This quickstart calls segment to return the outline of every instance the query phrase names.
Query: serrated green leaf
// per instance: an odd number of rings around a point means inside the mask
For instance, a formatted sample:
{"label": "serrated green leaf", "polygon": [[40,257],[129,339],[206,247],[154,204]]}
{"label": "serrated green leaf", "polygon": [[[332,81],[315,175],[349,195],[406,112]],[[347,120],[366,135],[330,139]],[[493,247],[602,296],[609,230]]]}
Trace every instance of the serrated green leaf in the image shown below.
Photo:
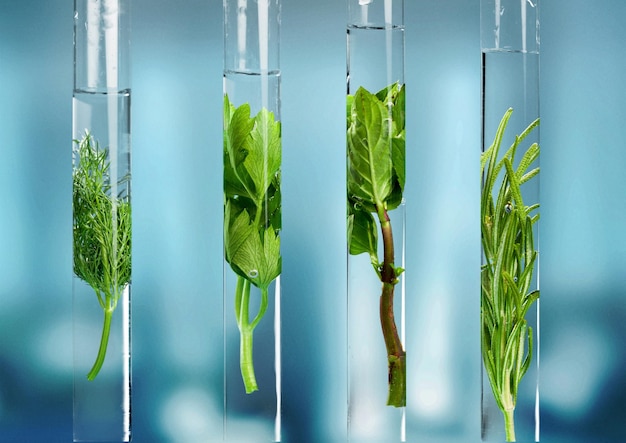
{"label": "serrated green leaf", "polygon": [[260,275],[259,282],[259,287],[266,287],[281,274],[282,260],[280,250],[280,237],[276,235],[273,229],[267,229],[263,238],[264,266],[263,271]]}
{"label": "serrated green leaf", "polygon": [[259,232],[254,231],[242,242],[241,246],[232,257],[232,264],[238,268],[249,281],[259,288],[267,288],[272,281],[280,274],[281,270],[280,243],[280,238],[271,230],[267,230],[262,240]]}
{"label": "serrated green leaf", "polygon": [[263,108],[257,115],[254,120],[254,126],[250,133],[249,143],[246,145],[247,149],[247,156],[244,163],[247,171],[253,182],[256,192],[255,196],[257,201],[262,201],[274,177],[280,168],[281,162],[281,133],[280,122],[275,121],[273,113]]}
{"label": "serrated green leaf", "polygon": [[224,191],[227,197],[240,196],[249,198],[253,197],[252,189],[253,183],[246,169],[243,165],[248,153],[248,149],[250,133],[254,125],[254,119],[250,117],[250,107],[247,103],[236,108],[231,104],[225,95],[224,116]]}
{"label": "serrated green leaf", "polygon": [[225,222],[224,241],[226,261],[233,264],[233,257],[235,257],[242,246],[253,233],[255,229],[251,222],[249,214],[247,210],[243,210],[238,214],[233,214],[231,201],[227,201],[225,205],[225,210],[224,214]]}
{"label": "serrated green leaf", "polygon": [[[254,117],[250,118],[250,106],[246,103],[238,107],[233,106],[225,95],[224,102],[224,226],[225,257],[231,268],[238,276],[235,292],[236,317],[241,336],[240,365],[246,392],[251,393],[258,389],[254,373],[252,342],[252,332],[265,314],[268,304],[268,286],[281,273],[280,238],[278,234],[281,224],[280,168],[281,158],[281,125],[265,107]],[[256,316],[250,322],[250,284],[259,288],[261,295]]]}
{"label": "serrated green leaf", "polygon": [[264,208],[266,207],[269,209],[262,209],[267,216],[269,223],[266,228],[272,227],[276,231],[280,231],[282,227],[281,206],[282,197],[280,183],[280,174],[276,174],[274,180],[267,193],[267,198],[264,204]]}

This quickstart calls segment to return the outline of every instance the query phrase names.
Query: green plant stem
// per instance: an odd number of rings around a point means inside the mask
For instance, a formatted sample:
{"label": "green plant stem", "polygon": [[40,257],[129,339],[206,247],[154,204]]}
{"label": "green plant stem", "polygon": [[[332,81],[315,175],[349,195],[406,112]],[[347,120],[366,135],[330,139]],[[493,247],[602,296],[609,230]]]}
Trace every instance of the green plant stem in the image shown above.
{"label": "green plant stem", "polygon": [[258,385],[256,380],[253,359],[253,331],[267,310],[268,304],[268,292],[267,288],[261,288],[261,300],[258,313],[250,323],[249,316],[250,292],[251,286],[250,282],[242,276],[238,276],[235,300],[235,306],[237,318],[237,322],[240,333],[240,368],[246,392],[249,394],[258,390]]}
{"label": "green plant stem", "polygon": [[253,359],[253,330],[250,328],[243,328],[240,332],[240,367],[246,393],[249,394],[258,390],[258,385],[256,380]]}
{"label": "green plant stem", "polygon": [[[104,310],[104,321],[99,349],[94,365],[87,375],[87,380],[93,381],[96,377],[101,369],[105,359],[110,333],[111,324],[113,312],[115,311],[115,306],[110,305]],[[111,297],[107,296],[107,300]]]}
{"label": "green plant stem", "polygon": [[253,329],[249,322],[250,282],[243,277],[238,276],[236,292],[236,310],[238,327],[240,332],[240,368],[246,392],[251,393],[258,390],[255,374],[253,360]]}
{"label": "green plant stem", "polygon": [[516,440],[515,434],[514,413],[514,409],[508,409],[502,411],[504,416],[505,428],[505,437],[507,442],[515,442]]}
{"label": "green plant stem", "polygon": [[380,299],[380,320],[388,357],[389,387],[387,405],[398,407],[406,406],[406,355],[400,339],[395,321],[394,306],[394,291],[397,280],[396,271],[394,265],[394,251],[392,227],[387,212],[383,210],[379,212],[384,251],[384,258],[381,269],[382,293]]}

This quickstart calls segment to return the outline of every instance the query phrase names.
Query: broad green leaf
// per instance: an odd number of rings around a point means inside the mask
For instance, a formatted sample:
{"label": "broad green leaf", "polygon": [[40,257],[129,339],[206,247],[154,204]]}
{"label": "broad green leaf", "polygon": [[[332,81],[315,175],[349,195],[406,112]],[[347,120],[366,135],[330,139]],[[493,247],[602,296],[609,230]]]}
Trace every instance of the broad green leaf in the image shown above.
{"label": "broad green leaf", "polygon": [[282,261],[280,251],[280,237],[276,235],[273,229],[267,229],[263,238],[264,266],[263,273],[260,274],[259,279],[259,287],[266,287],[281,274]]}
{"label": "broad green leaf", "polygon": [[369,254],[372,262],[378,264],[378,259],[377,250],[378,240],[377,227],[374,219],[371,213],[359,210],[355,210],[348,218],[348,236],[349,254],[356,255],[363,253]]}
{"label": "broad green leaf", "polygon": [[237,107],[226,127],[226,147],[233,169],[237,169],[241,163],[245,160],[247,154],[246,150],[246,146],[248,142],[248,138],[254,125],[254,119],[250,117],[250,107],[247,103]]}
{"label": "broad green leaf", "polygon": [[280,274],[281,270],[280,243],[280,239],[271,229],[266,231],[263,240],[257,231],[252,232],[243,242],[232,258],[232,264],[238,268],[249,281],[259,288],[267,288],[272,281]]}
{"label": "broad green leaf", "polygon": [[[227,198],[243,197],[249,199],[253,197],[244,183],[250,183],[247,172],[244,168],[240,168],[238,174],[231,165],[229,157],[225,153],[224,160],[224,193]],[[238,178],[240,177],[245,177],[242,179]]]}
{"label": "broad green leaf", "polygon": [[275,231],[279,231],[282,227],[281,212],[281,201],[280,172],[275,177],[267,192],[266,198],[263,203],[263,209],[262,209],[266,223],[265,228],[267,229],[271,226]]}
{"label": "broad green leaf", "polygon": [[375,94],[376,98],[388,109],[388,113],[392,120],[392,137],[397,137],[405,130],[405,85],[401,85],[397,82],[385,88],[384,88]]}
{"label": "broad green leaf", "polygon": [[377,206],[382,205],[391,192],[392,188],[392,165],[389,121],[387,109],[376,97],[364,89],[360,87],[354,97],[352,109],[353,122],[348,129],[348,156],[349,160],[348,175],[348,192],[356,198]]}
{"label": "broad green leaf", "polygon": [[236,108],[228,103],[228,97],[225,95],[224,126],[224,191],[227,197],[240,196],[252,198],[253,196],[251,192],[253,184],[243,164],[248,154],[247,147],[249,143],[250,133],[254,125],[254,119],[250,118],[250,108],[248,104],[244,104]]}
{"label": "broad green leaf", "polygon": [[250,134],[249,142],[246,146],[248,152],[244,164],[254,184],[256,192],[255,196],[257,201],[262,201],[272,181],[279,170],[281,163],[281,133],[280,122],[275,121],[273,113],[263,108],[257,115],[254,121],[254,126]]}
{"label": "broad green leaf", "polygon": [[346,106],[347,122],[347,126],[349,127],[352,121],[352,112],[353,96],[351,95],[347,95]]}
{"label": "broad green leaf", "polygon": [[393,103],[393,98],[398,88],[398,83],[396,82],[382,89],[374,94],[377,99],[386,106],[388,102]]}
{"label": "broad green leaf", "polygon": [[226,201],[224,217],[225,219],[225,225],[224,242],[226,259],[229,263],[233,263],[233,257],[235,257],[243,244],[252,234],[255,230],[253,225],[251,223],[249,213],[245,210],[241,211],[238,215],[232,214],[232,206],[230,201]]}
{"label": "broad green leaf", "polygon": [[401,189],[403,191],[405,186],[406,176],[406,172],[405,159],[406,155],[405,150],[405,132],[404,129],[397,137],[392,138],[392,153],[393,169],[396,176]]}
{"label": "broad green leaf", "polygon": [[405,119],[405,85],[402,85],[398,91],[393,103],[392,116],[395,130],[394,132],[394,136],[401,136],[404,141]]}

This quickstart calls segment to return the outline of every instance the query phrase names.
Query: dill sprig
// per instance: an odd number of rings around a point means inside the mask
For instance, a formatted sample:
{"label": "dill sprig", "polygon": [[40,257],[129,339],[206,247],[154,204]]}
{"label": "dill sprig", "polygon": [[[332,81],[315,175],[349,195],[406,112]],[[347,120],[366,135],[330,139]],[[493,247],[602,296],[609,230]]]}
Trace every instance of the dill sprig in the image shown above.
{"label": "dill sprig", "polygon": [[81,140],[74,140],[73,197],[73,236],[74,274],[93,288],[104,314],[104,323],[100,345],[95,363],[86,378],[94,380],[100,370],[105,359],[113,313],[124,288],[129,284],[131,276],[131,209],[128,188],[130,176],[126,176],[117,182],[118,194],[111,196],[112,191],[108,151],[101,148],[88,131]]}
{"label": "dill sprig", "polygon": [[[500,159],[499,153],[504,133],[513,110],[509,109],[501,120],[493,143],[481,156],[481,172],[483,179],[481,198],[481,236],[485,262],[481,270],[481,339],[483,363],[497,404],[504,416],[506,441],[515,441],[514,412],[516,406],[518,387],[532,360],[533,348],[533,332],[525,318],[529,309],[539,297],[539,290],[531,290],[534,267],[538,259],[538,252],[535,248],[533,236],[533,226],[539,220],[538,203],[527,206],[522,199],[521,185],[539,174],[539,167],[530,168],[539,157],[539,146],[536,142],[530,145],[519,161],[516,170],[513,164],[519,144],[539,125],[539,119],[535,120],[519,135]],[[499,184],[498,192],[494,195],[494,188]]]}

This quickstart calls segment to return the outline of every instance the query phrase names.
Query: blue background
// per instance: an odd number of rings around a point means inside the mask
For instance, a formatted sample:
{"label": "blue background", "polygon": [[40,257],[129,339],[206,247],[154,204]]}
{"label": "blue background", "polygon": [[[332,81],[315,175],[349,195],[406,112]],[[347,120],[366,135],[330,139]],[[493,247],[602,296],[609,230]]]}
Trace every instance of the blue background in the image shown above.
{"label": "blue background", "polygon": [[[133,442],[211,442],[221,423],[222,325],[222,198],[221,194],[222,4],[216,0],[132,0],[132,57],[133,225]],[[626,274],[626,146],[625,137],[626,1],[551,0],[541,4],[541,166],[541,288],[542,292],[541,371],[542,442],[624,442],[623,423],[626,418]],[[72,429],[71,144],[72,44],[72,2],[30,0],[0,1],[0,442],[70,442]],[[424,345],[418,370],[449,398],[445,420],[434,416],[432,432],[424,425],[419,441],[479,442],[480,372],[478,305],[479,232],[477,163],[480,150],[480,49],[478,0],[406,1],[406,62],[409,175],[416,179],[407,191],[407,265],[414,267],[413,287],[425,309],[439,306],[425,331],[447,339],[446,353]],[[283,333],[284,433],[288,442],[344,442],[346,403],[345,279],[345,3],[337,0],[283,1],[281,62],[283,139]]]}

